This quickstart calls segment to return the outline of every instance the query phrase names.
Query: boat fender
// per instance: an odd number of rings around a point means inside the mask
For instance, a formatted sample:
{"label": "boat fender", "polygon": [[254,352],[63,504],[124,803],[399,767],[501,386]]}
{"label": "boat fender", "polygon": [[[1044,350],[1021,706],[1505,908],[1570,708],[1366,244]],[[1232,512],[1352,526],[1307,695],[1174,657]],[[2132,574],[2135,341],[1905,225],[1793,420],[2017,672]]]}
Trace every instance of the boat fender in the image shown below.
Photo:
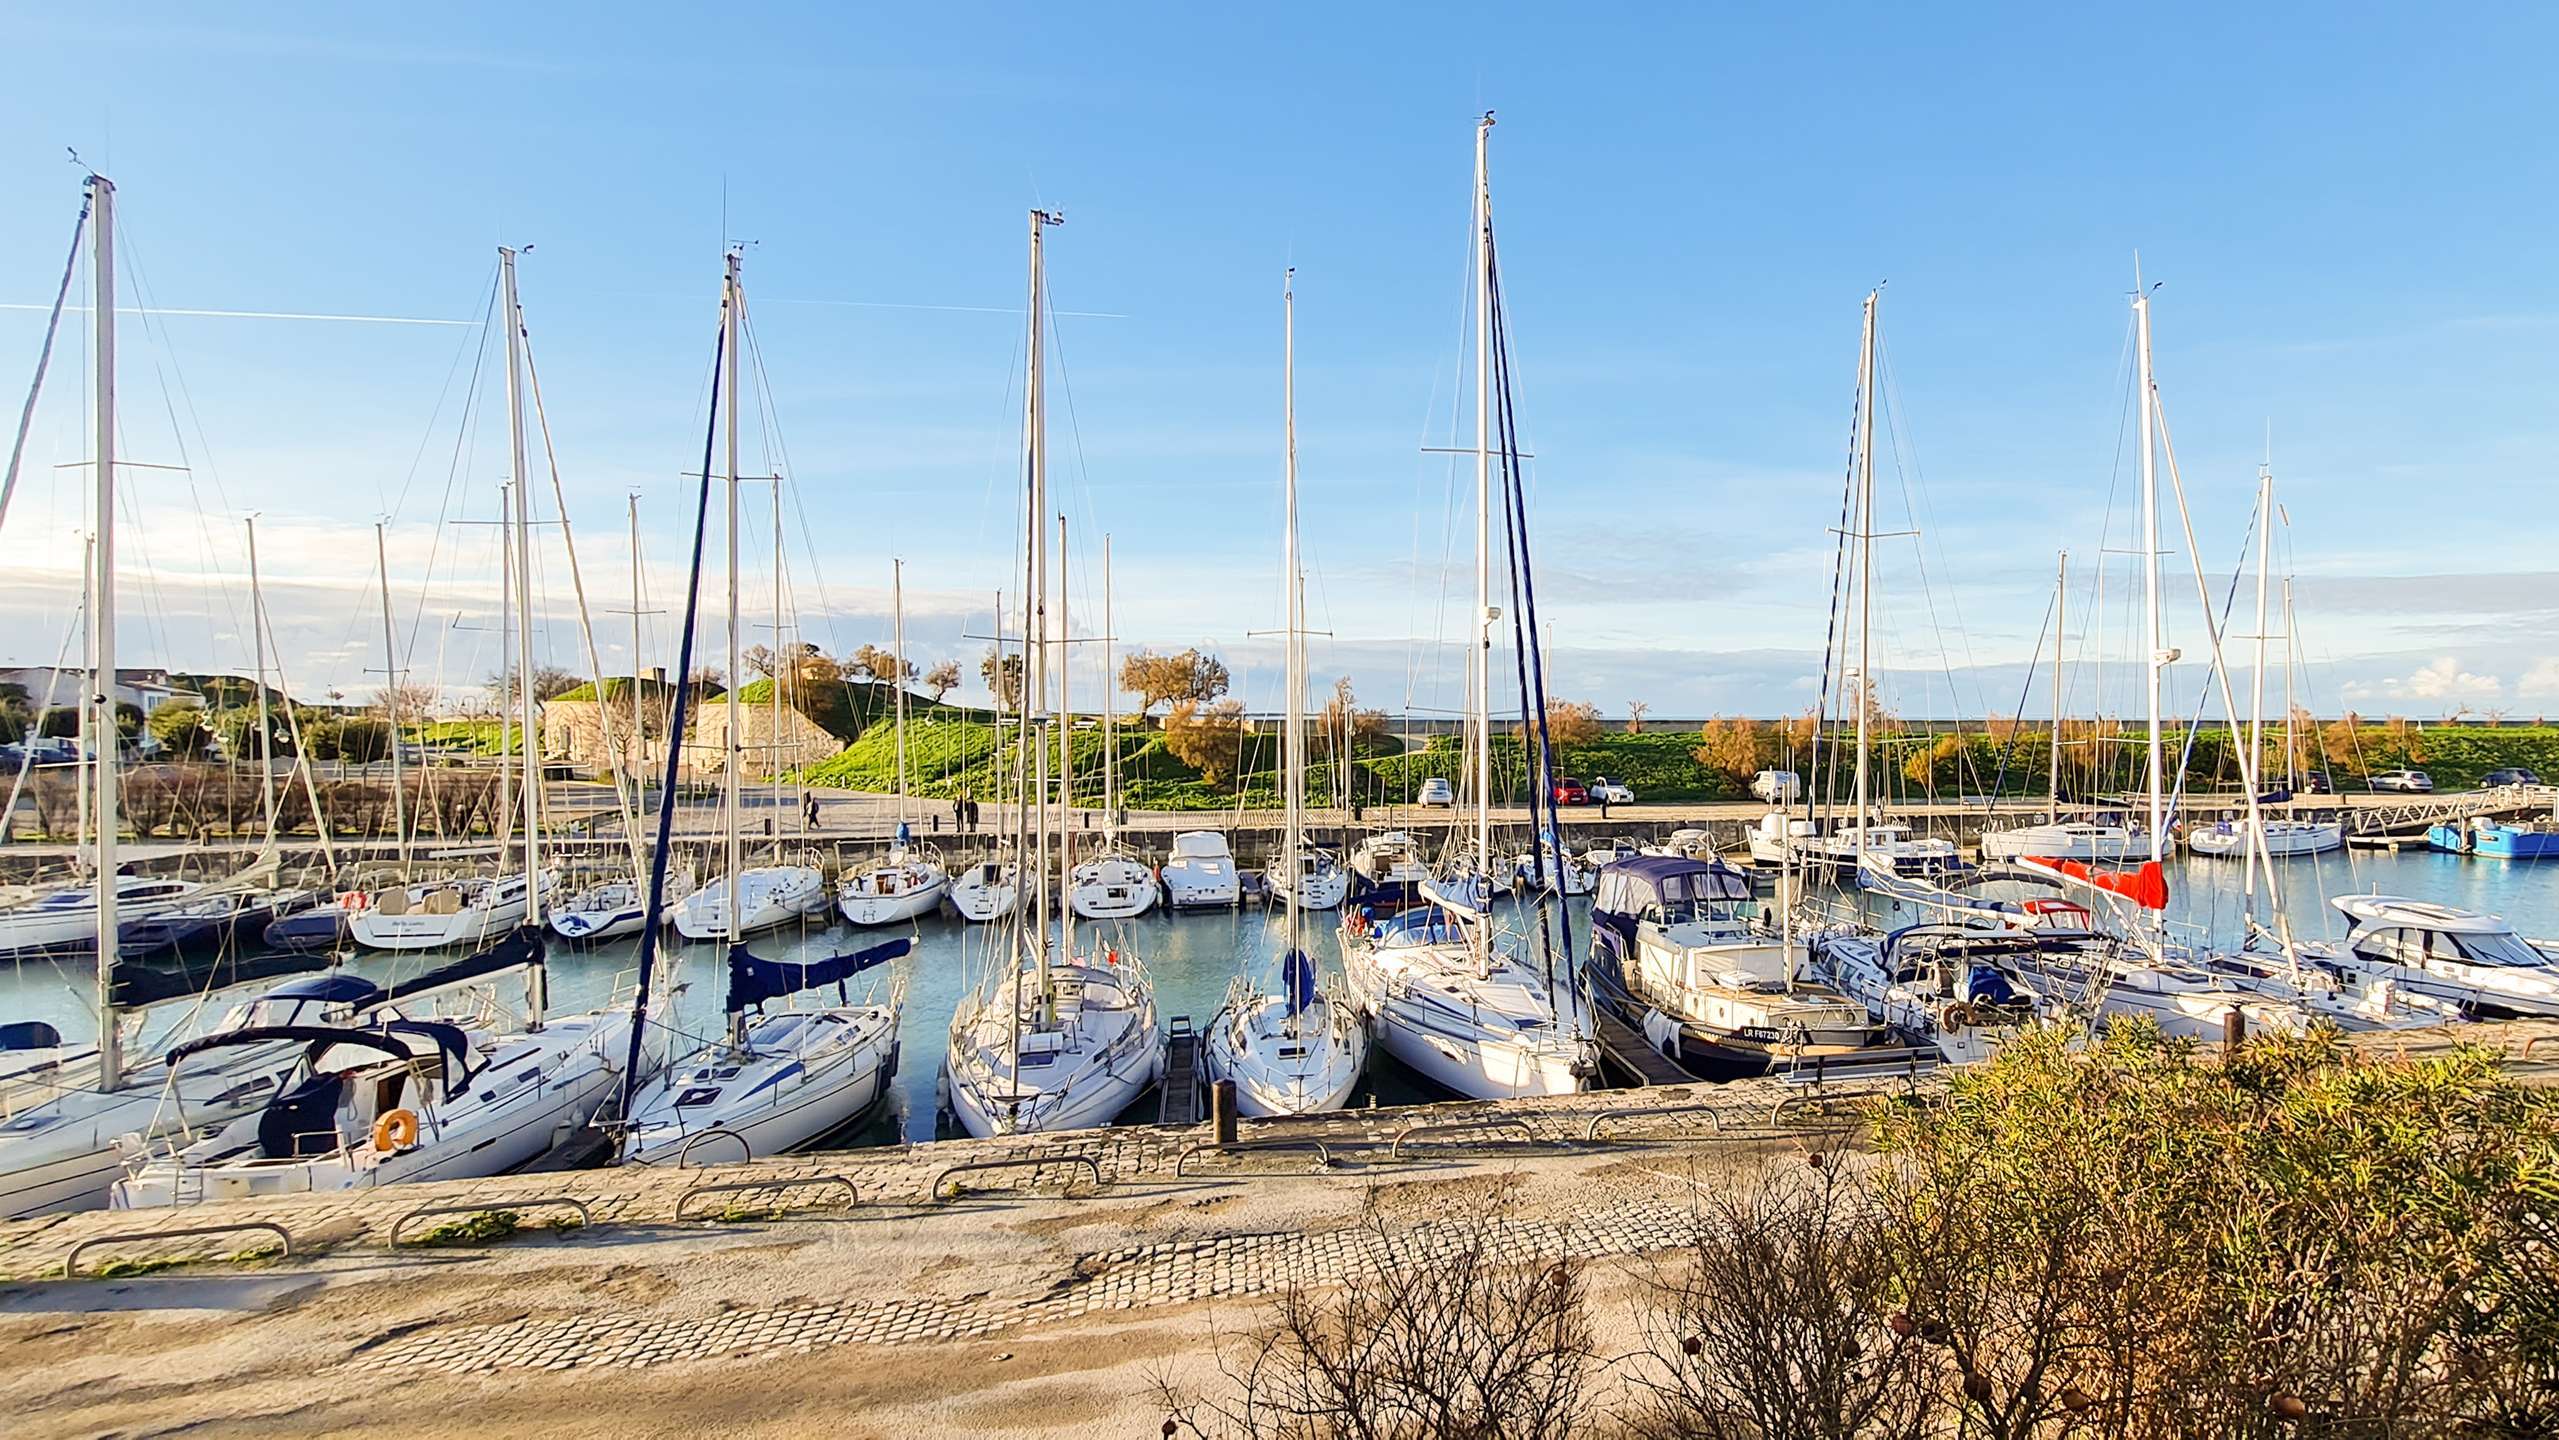
{"label": "boat fender", "polygon": [[350,912],[359,912],[371,907],[371,898],[368,893],[360,890],[343,891],[338,898],[341,909]]}
{"label": "boat fender", "polygon": [[1941,1017],[1940,1025],[1941,1031],[1951,1035],[1959,1032],[1978,1021],[1974,1007],[1967,1003],[1959,1002],[1947,1007]]}
{"label": "boat fender", "polygon": [[1364,909],[1355,908],[1350,915],[1347,927],[1354,936],[1364,936],[1370,928],[1370,917]]}
{"label": "boat fender", "polygon": [[381,1115],[376,1121],[372,1131],[372,1141],[377,1150],[394,1153],[408,1150],[416,1145],[419,1133],[418,1119],[413,1112],[405,1108],[396,1108]]}

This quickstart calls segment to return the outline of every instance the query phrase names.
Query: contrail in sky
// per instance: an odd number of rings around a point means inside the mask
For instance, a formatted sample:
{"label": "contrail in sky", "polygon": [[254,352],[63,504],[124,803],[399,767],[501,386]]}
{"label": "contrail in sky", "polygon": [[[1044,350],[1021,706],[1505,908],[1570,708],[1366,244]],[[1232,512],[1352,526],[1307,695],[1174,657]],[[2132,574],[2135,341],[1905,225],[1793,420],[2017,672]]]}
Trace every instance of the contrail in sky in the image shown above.
{"label": "contrail in sky", "polygon": [[[118,307],[117,314],[143,316],[172,316],[401,325],[460,327],[477,328],[481,321],[396,316],[269,312],[184,308],[138,308]],[[51,306],[16,302],[0,302],[0,310],[19,311],[49,311]],[[89,307],[65,306],[66,313],[89,313]]]}

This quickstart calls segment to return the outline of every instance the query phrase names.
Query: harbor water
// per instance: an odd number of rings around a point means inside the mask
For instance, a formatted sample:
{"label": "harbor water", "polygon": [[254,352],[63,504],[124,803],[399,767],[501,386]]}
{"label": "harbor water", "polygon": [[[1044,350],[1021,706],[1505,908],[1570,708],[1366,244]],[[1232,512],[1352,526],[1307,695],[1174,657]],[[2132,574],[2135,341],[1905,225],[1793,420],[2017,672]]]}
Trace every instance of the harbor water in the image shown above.
{"label": "harbor water", "polygon": [[[2333,938],[2344,927],[2327,901],[2357,891],[2397,894],[2503,915],[2527,936],[2559,935],[2559,868],[2421,852],[2343,852],[2278,862],[2272,880],[2301,939]],[[852,987],[856,1000],[903,986],[902,1056],[893,1094],[881,1112],[841,1144],[921,1141],[954,1133],[940,1113],[940,1064],[951,1020],[965,989],[988,964],[987,947],[1007,944],[1007,929],[937,917],[914,924],[914,953]],[[1080,938],[1142,960],[1154,981],[1159,1018],[1186,1015],[1204,1030],[1239,972],[1266,977],[1282,938],[1278,913],[1249,907],[1179,914],[1158,910],[1134,921],[1079,925]],[[75,1039],[93,1028],[94,971],[84,959],[18,960],[0,966],[0,1020],[45,1020]],[[651,1023],[667,1027],[671,1053],[683,1054],[718,1034],[725,977],[720,946],[678,944],[674,994],[654,1003]],[[2245,867],[2236,860],[2181,858],[2170,862],[2171,920],[2228,943],[2240,935]],[[637,940],[582,951],[554,945],[551,966],[551,1008],[564,1014],[600,1005],[635,971]],[[775,958],[811,958],[875,943],[896,931],[836,926],[753,936],[756,953]],[[1393,1104],[1440,1097],[1375,1051],[1356,1104]],[[381,980],[414,973],[448,957],[361,952],[350,962],[356,971]],[[1328,972],[1338,973],[1337,914],[1307,916],[1306,947]],[[141,1041],[149,1051],[187,1016],[157,1015]],[[1149,1093],[1122,1118],[1151,1123],[1157,1099]],[[1587,945],[1586,903],[1574,901],[1576,943]]]}

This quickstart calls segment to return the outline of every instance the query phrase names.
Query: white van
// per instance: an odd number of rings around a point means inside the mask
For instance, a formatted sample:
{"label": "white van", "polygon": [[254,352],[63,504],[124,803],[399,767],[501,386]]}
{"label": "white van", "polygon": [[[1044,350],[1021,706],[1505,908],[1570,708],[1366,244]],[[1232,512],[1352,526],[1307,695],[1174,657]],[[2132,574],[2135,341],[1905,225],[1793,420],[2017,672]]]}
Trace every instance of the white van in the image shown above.
{"label": "white van", "polygon": [[1801,790],[1801,778],[1793,771],[1768,769],[1759,771],[1749,786],[1751,794],[1773,805],[1786,804],[1800,797]]}

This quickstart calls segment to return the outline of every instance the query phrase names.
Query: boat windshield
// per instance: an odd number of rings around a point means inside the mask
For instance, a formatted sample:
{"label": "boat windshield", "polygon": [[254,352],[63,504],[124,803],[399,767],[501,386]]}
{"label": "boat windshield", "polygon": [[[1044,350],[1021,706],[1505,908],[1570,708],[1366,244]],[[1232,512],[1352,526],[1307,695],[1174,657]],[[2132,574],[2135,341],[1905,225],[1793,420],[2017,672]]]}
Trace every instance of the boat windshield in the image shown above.
{"label": "boat windshield", "polygon": [[2478,965],[2505,968],[2543,968],[2551,965],[2551,960],[2513,931],[2484,933],[2449,934],[2444,937],[2453,941],[2465,961]]}

